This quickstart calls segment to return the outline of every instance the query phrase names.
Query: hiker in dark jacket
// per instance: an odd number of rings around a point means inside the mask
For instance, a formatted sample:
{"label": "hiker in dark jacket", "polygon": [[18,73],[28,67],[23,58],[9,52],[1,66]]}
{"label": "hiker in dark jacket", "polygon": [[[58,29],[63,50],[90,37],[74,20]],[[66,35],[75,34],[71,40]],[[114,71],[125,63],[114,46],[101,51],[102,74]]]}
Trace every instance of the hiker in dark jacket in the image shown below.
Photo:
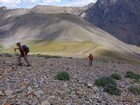
{"label": "hiker in dark jacket", "polygon": [[[16,54],[16,50],[19,50],[20,51],[20,55],[18,56],[18,66],[22,66],[21,59],[23,57],[25,61],[27,63],[27,66],[31,66],[29,62],[27,56],[29,51],[26,51],[26,49],[24,48],[27,47],[26,45],[23,45],[23,47],[20,42],[16,43],[16,44],[18,48],[14,48]],[[29,50],[29,47],[28,50]],[[24,46],[25,46],[25,47]]]}
{"label": "hiker in dark jacket", "polygon": [[92,66],[94,58],[92,54],[89,54],[88,58],[89,60],[89,66]]}

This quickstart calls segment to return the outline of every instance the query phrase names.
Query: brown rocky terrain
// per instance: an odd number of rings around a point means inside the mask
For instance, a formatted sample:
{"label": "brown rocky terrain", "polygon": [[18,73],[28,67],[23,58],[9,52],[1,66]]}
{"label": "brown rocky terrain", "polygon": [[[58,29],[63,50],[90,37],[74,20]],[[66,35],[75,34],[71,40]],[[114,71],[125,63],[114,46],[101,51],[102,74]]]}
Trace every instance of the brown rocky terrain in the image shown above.
{"label": "brown rocky terrain", "polygon": [[[35,56],[30,56],[29,58],[32,65],[31,67],[27,67],[24,65],[20,67],[19,66],[15,66],[16,62],[16,56],[7,56],[1,55],[0,58],[0,105],[140,105],[140,95],[134,95],[126,90],[130,86],[140,86],[140,83],[132,83],[132,80],[128,78],[124,78],[127,71],[132,71],[140,75],[140,65],[131,63],[126,61],[119,61],[114,59],[108,58],[95,58],[92,68],[88,66],[88,62],[86,59],[64,58],[47,58]],[[108,76],[113,73],[117,73],[122,76],[122,80],[117,80],[118,87],[121,91],[121,96],[109,95],[108,93],[104,92],[102,87],[97,87],[94,83],[96,79],[104,76]],[[60,71],[65,71],[69,73],[70,77],[70,81],[64,81],[56,80],[55,77]]]}

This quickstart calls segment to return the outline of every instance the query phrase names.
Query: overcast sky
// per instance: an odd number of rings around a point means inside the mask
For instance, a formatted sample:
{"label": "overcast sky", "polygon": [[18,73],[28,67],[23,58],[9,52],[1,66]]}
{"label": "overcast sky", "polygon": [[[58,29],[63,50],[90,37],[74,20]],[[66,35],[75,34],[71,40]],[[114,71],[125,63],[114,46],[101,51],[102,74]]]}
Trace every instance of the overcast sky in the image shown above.
{"label": "overcast sky", "polygon": [[49,5],[64,6],[83,6],[88,4],[92,2],[96,2],[96,0],[0,0],[0,7],[3,6],[7,6],[9,8],[30,8],[35,6],[36,5]]}

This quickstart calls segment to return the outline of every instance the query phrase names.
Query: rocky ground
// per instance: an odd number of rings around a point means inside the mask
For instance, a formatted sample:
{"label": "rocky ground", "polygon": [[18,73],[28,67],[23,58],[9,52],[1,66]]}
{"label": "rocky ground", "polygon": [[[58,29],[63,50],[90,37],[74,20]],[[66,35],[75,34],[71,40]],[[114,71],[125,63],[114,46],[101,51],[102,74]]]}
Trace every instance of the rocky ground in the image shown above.
{"label": "rocky ground", "polygon": [[[21,67],[15,66],[16,60],[16,56],[8,57],[1,55],[0,58],[0,105],[140,105],[140,95],[134,95],[126,90],[130,86],[140,86],[140,83],[132,83],[132,80],[128,78],[124,78],[127,71],[133,71],[140,74],[140,65],[131,63],[130,62],[120,61],[115,60],[106,58],[102,59],[95,59],[93,66],[91,67],[88,66],[88,61],[85,59],[60,58],[47,58],[34,56],[30,56],[30,60],[32,64],[31,68],[24,65]],[[121,96],[117,96],[108,94],[109,93],[104,92],[102,87],[97,87],[94,83],[95,79],[105,76],[111,75],[113,73],[117,73],[122,76],[122,80],[117,80],[118,87],[121,91]],[[70,75],[70,81],[64,81],[56,80],[55,77],[60,71],[67,71]]]}

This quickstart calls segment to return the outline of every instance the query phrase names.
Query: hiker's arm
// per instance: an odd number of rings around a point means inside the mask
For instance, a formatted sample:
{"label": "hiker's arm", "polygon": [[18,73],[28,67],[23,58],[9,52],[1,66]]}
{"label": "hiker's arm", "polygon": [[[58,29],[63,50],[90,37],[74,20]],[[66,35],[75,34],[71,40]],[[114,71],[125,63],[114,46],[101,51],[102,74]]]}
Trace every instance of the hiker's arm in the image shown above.
{"label": "hiker's arm", "polygon": [[18,48],[14,48],[15,53],[17,49],[18,50],[20,49]]}

